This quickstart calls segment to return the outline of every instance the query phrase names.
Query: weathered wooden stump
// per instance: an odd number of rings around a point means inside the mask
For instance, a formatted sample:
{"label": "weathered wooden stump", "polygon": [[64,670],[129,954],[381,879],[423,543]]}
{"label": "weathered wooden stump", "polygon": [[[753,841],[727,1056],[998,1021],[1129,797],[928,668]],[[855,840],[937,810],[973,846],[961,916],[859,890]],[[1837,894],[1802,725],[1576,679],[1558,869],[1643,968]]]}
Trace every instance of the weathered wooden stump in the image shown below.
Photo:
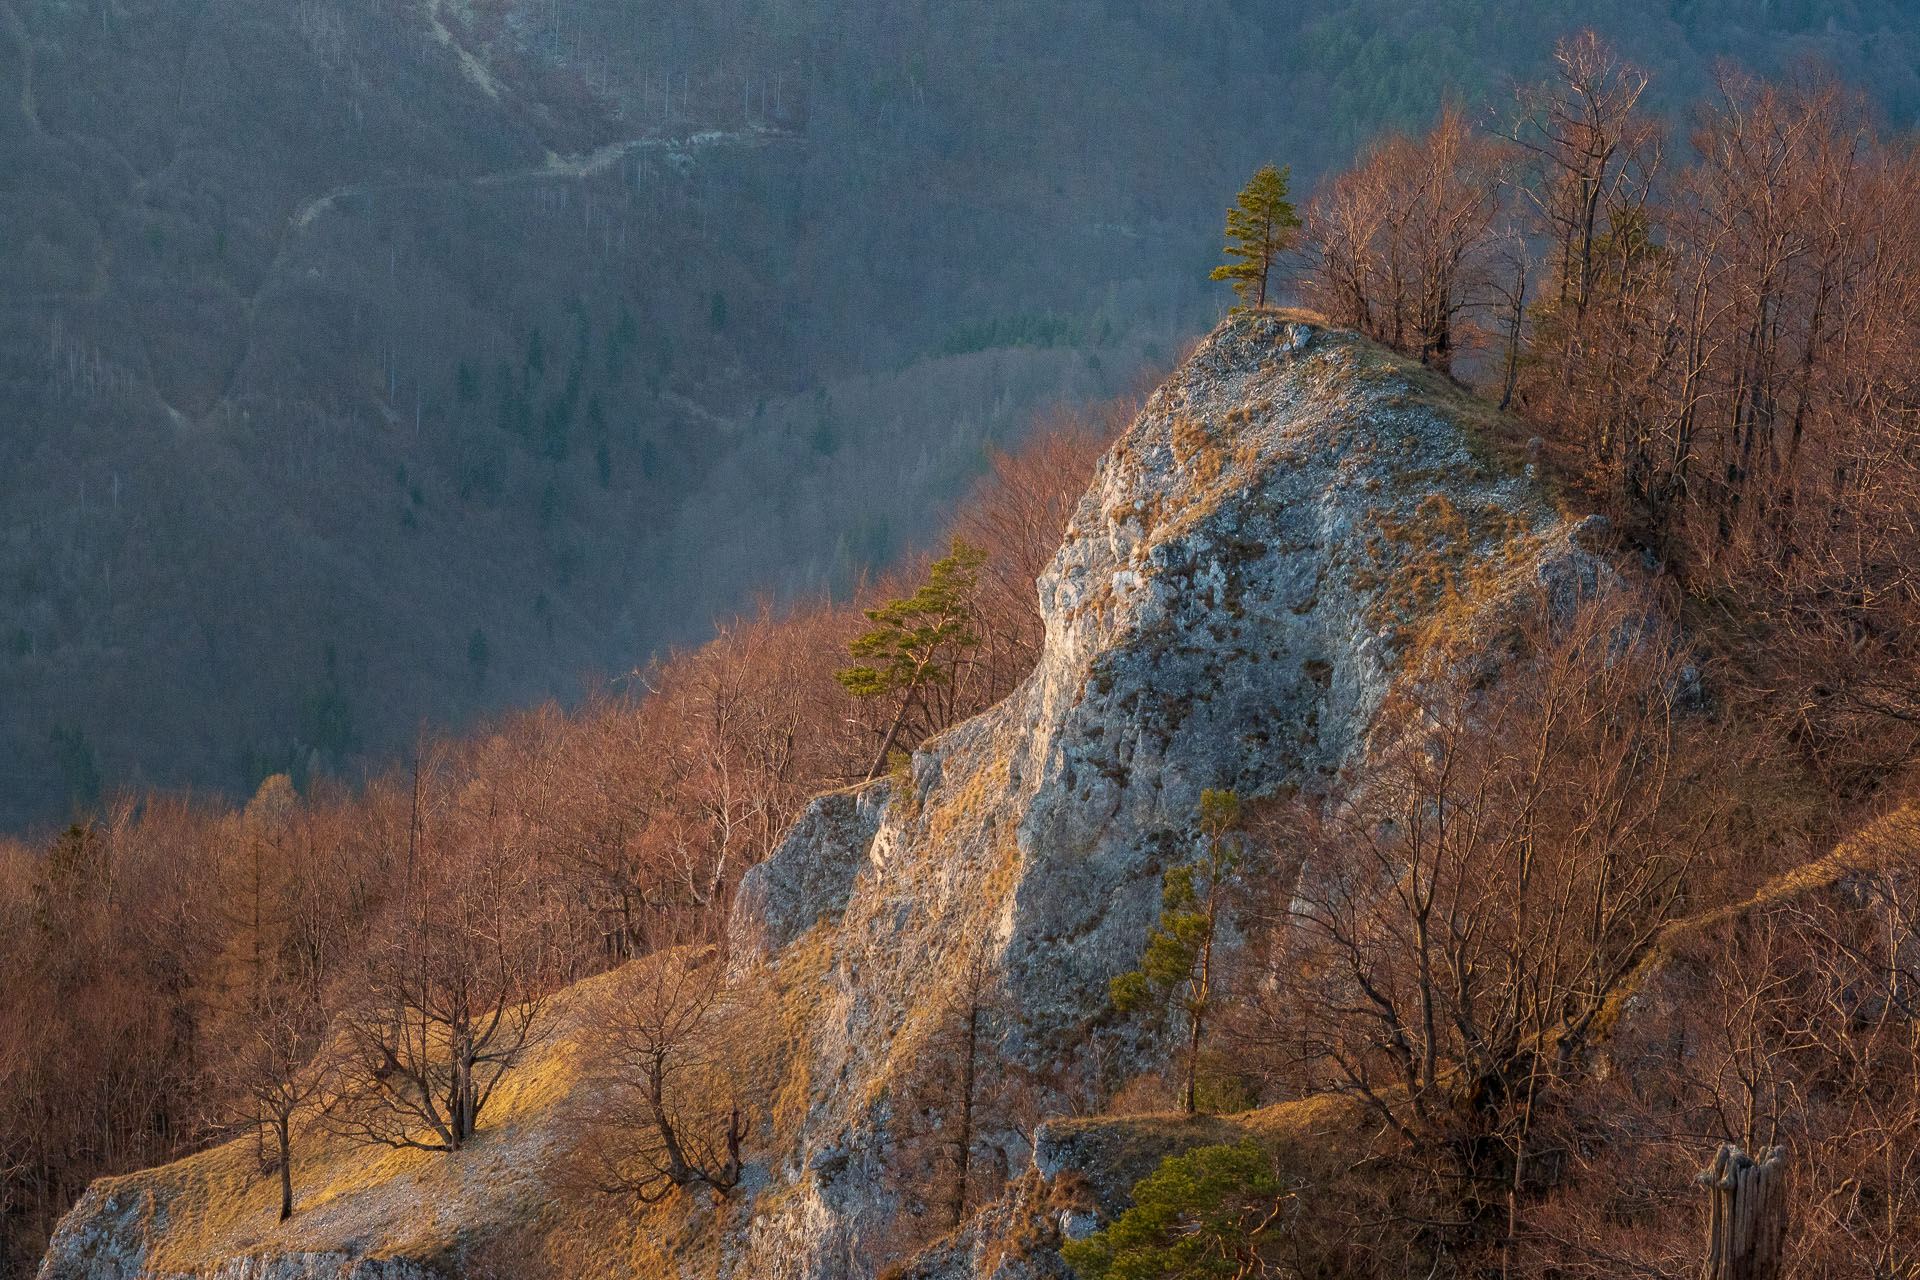
{"label": "weathered wooden stump", "polygon": [[1782,1273],[1783,1248],[1788,1222],[1788,1206],[1783,1147],[1774,1146],[1757,1161],[1736,1145],[1723,1144],[1711,1164],[1695,1179],[1708,1190],[1710,1200],[1707,1233],[1707,1254],[1701,1280],[1776,1280]]}

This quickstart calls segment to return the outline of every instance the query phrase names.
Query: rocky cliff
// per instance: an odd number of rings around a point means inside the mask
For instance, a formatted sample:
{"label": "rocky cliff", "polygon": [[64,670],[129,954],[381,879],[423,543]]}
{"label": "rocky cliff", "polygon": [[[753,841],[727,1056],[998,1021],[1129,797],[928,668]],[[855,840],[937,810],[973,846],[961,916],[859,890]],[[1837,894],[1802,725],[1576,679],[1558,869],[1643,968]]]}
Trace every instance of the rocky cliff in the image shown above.
{"label": "rocky cliff", "polygon": [[[1108,979],[1138,964],[1166,866],[1194,851],[1196,807],[1203,788],[1235,788],[1244,796],[1340,787],[1363,754],[1385,695],[1437,645],[1472,646],[1483,618],[1524,589],[1574,590],[1605,572],[1519,472],[1493,459],[1493,420],[1448,384],[1350,334],[1289,315],[1236,318],[1210,336],[1105,457],[1039,590],[1048,639],[1037,671],[1008,701],[917,751],[907,777],[819,800],[782,851],[746,877],[733,960],[744,981],[756,966],[779,967],[811,921],[831,955],[805,1049],[808,1118],[771,1172],[786,1191],[753,1225],[745,1274],[773,1279],[838,1275],[839,1260],[868,1254],[904,1206],[887,1193],[887,1146],[898,1135],[889,1102],[927,1053],[942,1010],[962,1000],[974,949],[983,948],[1009,1014],[999,1050],[1056,1111],[1162,1064],[1162,1045],[1109,1012]],[[1014,1170],[1036,1154],[1012,1128],[987,1136]]]}
{"label": "rocky cliff", "polygon": [[[898,1170],[915,1084],[948,1049],[940,1037],[950,1011],[992,989],[994,1062],[974,1159],[1011,1175],[1009,1197],[916,1263],[923,1275],[1047,1274],[1058,1267],[1049,1242],[1112,1211],[1126,1184],[1112,1170],[1166,1138],[1118,1142],[1101,1122],[1033,1127],[1035,1118],[1088,1107],[1166,1060],[1154,1027],[1112,1015],[1107,981],[1138,963],[1166,866],[1192,851],[1201,789],[1337,791],[1363,762],[1381,702],[1432,654],[1469,651],[1517,593],[1591,588],[1606,572],[1496,441],[1501,423],[1441,378],[1303,314],[1235,317],[1203,342],[1106,456],[1038,590],[1048,637],[1038,669],[1006,703],[924,745],[900,775],[817,799],[773,858],[747,875],[733,920],[729,981],[766,1011],[763,1116],[743,1190],[724,1204],[682,1204],[671,1220],[569,1206],[565,1187],[537,1180],[558,1133],[541,1111],[570,1090],[557,1066],[466,1153],[433,1160],[510,1170],[439,1204],[449,1226],[431,1241],[380,1216],[421,1210],[420,1178],[451,1187],[447,1170],[393,1169],[405,1193],[366,1170],[345,1190],[308,1192],[291,1224],[218,1213],[216,1181],[173,1167],[97,1186],[61,1227],[42,1280],[161,1274],[400,1277],[416,1266],[478,1274],[491,1233],[584,1232],[614,1274],[723,1275],[775,1280],[859,1275],[902,1238],[902,1219],[928,1212]],[[592,1016],[590,992],[572,1003],[573,1028]],[[196,1221],[191,1246],[168,1236],[183,1218]],[[326,1195],[359,1197],[350,1216]],[[548,1053],[566,1062],[564,1026]]]}

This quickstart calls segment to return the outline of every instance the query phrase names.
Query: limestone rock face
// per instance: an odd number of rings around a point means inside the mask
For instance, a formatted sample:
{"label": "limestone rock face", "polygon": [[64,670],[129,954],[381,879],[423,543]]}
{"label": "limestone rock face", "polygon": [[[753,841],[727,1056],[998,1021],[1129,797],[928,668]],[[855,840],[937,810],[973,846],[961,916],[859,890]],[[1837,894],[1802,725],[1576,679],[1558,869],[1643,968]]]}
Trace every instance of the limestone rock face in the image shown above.
{"label": "limestone rock face", "polygon": [[729,960],[736,976],[785,948],[826,917],[836,918],[844,911],[857,876],[871,850],[891,793],[891,781],[883,779],[866,786],[815,797],[769,861],[748,870],[739,884],[731,929]]}
{"label": "limestone rock face", "polygon": [[[147,1255],[148,1241],[167,1228],[165,1208],[150,1191],[137,1190],[130,1180],[103,1180],[91,1187],[57,1229],[40,1272],[40,1280],[171,1280],[182,1273],[149,1269]],[[244,1253],[218,1260],[191,1275],[206,1280],[435,1280],[435,1271],[405,1259],[372,1259],[346,1251]]]}
{"label": "limestone rock face", "polygon": [[[1168,1059],[1159,1034],[1111,1014],[1109,979],[1137,965],[1159,904],[1163,869],[1196,851],[1195,811],[1203,788],[1236,788],[1245,799],[1293,789],[1336,794],[1365,759],[1383,699],[1425,661],[1471,660],[1505,605],[1521,592],[1588,590],[1607,572],[1518,469],[1494,462],[1480,433],[1492,417],[1444,379],[1302,314],[1261,314],[1225,322],[1157,392],[1103,460],[1038,591],[1047,634],[1038,669],[1004,704],[922,746],[905,776],[817,799],[771,860],[745,877],[731,924],[730,977],[743,990],[786,993],[785,1091],[757,1140],[752,1178],[709,1226],[710,1255],[684,1273],[775,1280],[862,1277],[914,1212],[888,1174],[912,1080],[941,1052],[941,1020],[983,975],[999,992],[993,1043],[1042,1113],[1060,1112]],[[974,1149],[976,1166],[1005,1169],[1015,1192],[908,1272],[951,1279],[1059,1275],[1058,1239],[1090,1230],[1103,1203],[1057,1199],[1062,1152],[1101,1150],[1097,1140],[1054,1141],[1040,1168],[1016,1125],[986,1118]],[[42,1280],[107,1280],[139,1274],[146,1239],[166,1225],[121,1199],[87,1198],[61,1228]],[[206,1275],[414,1280],[341,1252],[210,1263]]]}
{"label": "limestone rock face", "polygon": [[[845,845],[846,822],[824,841],[790,840],[741,897],[735,949],[777,967],[779,937],[798,919],[834,917],[827,982],[807,1046],[813,1090],[799,1142],[774,1171],[782,1193],[756,1223],[743,1274],[781,1280],[840,1276],[846,1258],[867,1255],[905,1206],[890,1199],[884,1178],[889,1096],[927,1050],[933,1018],[981,948],[1012,1009],[999,1050],[1065,1101],[1100,1073],[1122,1076],[1163,1064],[1165,1048],[1109,1016],[1108,980],[1138,965],[1166,866],[1196,851],[1195,811],[1203,788],[1235,788],[1246,798],[1286,789],[1336,790],[1365,753],[1377,711],[1392,685],[1438,645],[1470,653],[1480,621],[1523,588],[1589,589],[1604,571],[1522,477],[1484,461],[1472,430],[1472,403],[1434,375],[1304,317],[1254,316],[1224,324],[1163,387],[1104,459],[1039,590],[1047,640],[1037,671],[1006,703],[924,746],[860,852]],[[952,1241],[928,1275],[1016,1274],[959,1262],[977,1252]],[[1017,1134],[986,1134],[1014,1171],[1033,1158]],[[783,885],[778,925],[759,904]],[[818,882],[818,898],[796,907],[797,886]],[[850,881],[815,870],[824,859],[853,872]]]}

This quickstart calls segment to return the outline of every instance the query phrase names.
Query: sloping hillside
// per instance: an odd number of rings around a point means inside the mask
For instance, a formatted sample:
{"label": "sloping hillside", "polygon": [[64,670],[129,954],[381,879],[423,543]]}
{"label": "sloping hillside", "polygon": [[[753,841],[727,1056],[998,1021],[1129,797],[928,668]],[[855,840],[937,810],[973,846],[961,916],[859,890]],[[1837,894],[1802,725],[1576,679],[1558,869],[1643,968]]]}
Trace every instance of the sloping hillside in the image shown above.
{"label": "sloping hillside", "polygon": [[754,591],[831,588],[896,555],[1036,405],[1112,393],[1218,305],[1204,283],[1224,200],[1260,162],[1290,163],[1302,188],[1386,124],[1425,121],[1446,92],[1499,108],[1573,22],[1604,19],[1670,103],[1688,98],[1723,52],[1770,69],[1813,54],[1870,88],[1900,121],[1920,103],[1912,35],[1902,4],[1641,1],[1599,16],[1552,4],[1496,8],[1327,0],[1276,13],[1243,4],[800,5],[405,0],[70,4],[9,0],[0,10],[0,637],[0,824],[56,820],[116,782],[248,787],[272,769],[338,768],[408,743],[420,726],[576,688],[583,673],[629,669],[661,645],[696,638]]}
{"label": "sloping hillside", "polygon": [[[295,1216],[277,1227],[247,1143],[97,1186],[61,1226],[43,1280],[193,1274],[403,1277],[415,1268],[536,1275],[535,1258],[569,1275],[610,1266],[637,1275],[833,1276],[912,1246],[927,1212],[902,1164],[919,1131],[911,1103],[928,1072],[951,1060],[941,1021],[984,982],[1002,992],[992,1014],[998,1061],[980,1107],[976,1158],[1015,1180],[1034,1160],[1032,1120],[1075,1111],[1167,1060],[1160,1031],[1112,1016],[1107,979],[1137,964],[1166,867],[1191,847],[1201,789],[1339,791],[1366,750],[1381,701],[1421,665],[1430,621],[1445,615],[1450,644],[1491,633],[1516,592],[1574,595],[1606,589],[1612,573],[1572,541],[1569,523],[1500,458],[1502,426],[1431,373],[1300,313],[1238,318],[1214,332],[1106,456],[1040,589],[1048,636],[1040,668],[1005,704],[927,744],[903,774],[818,799],[773,858],[748,874],[735,909],[728,959],[730,1078],[752,1117],[744,1179],[728,1198],[693,1190],[652,1208],[595,1197],[569,1175],[575,1136],[561,1098],[596,1088],[581,1070],[598,999],[646,978],[646,960],[569,992],[546,1044],[463,1152],[381,1159],[316,1133],[298,1167]],[[1058,1176],[1065,1151],[1114,1151],[1067,1128],[1042,1141],[1044,1173]],[[1117,1145],[1134,1156],[1184,1141],[1177,1132]],[[1312,1126],[1344,1122],[1311,1107]]]}

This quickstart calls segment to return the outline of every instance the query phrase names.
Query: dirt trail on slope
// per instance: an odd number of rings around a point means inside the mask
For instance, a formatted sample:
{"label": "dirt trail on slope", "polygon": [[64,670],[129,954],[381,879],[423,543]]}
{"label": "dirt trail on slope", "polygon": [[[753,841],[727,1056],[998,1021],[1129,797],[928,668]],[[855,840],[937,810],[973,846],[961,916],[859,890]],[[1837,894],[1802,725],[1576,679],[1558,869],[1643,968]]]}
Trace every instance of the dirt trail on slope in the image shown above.
{"label": "dirt trail on slope", "polygon": [[738,131],[709,130],[677,137],[647,136],[610,143],[586,155],[562,156],[549,151],[539,164],[470,177],[373,180],[344,184],[298,202],[290,218],[277,252],[246,305],[247,340],[244,349],[203,421],[210,421],[231,394],[234,383],[252,355],[258,305],[280,277],[299,236],[345,198],[404,192],[455,191],[468,187],[486,188],[559,179],[581,179],[602,173],[636,152],[651,150],[684,153],[724,146],[759,147],[800,140],[799,134],[757,127]]}
{"label": "dirt trail on slope", "polygon": [[564,178],[584,178],[601,173],[628,156],[641,151],[689,152],[730,145],[756,148],[799,139],[797,134],[758,127],[740,131],[711,130],[677,137],[647,136],[610,143],[586,155],[563,156],[549,151],[540,164],[470,177],[374,180],[344,184],[299,202],[293,216],[293,231],[305,230],[339,200],[356,196],[414,191],[450,190],[468,186],[493,187]]}
{"label": "dirt trail on slope", "polygon": [[444,0],[432,0],[426,12],[434,40],[454,51],[461,64],[463,74],[490,98],[497,101],[501,95],[498,84],[485,64],[453,36],[439,17]]}

